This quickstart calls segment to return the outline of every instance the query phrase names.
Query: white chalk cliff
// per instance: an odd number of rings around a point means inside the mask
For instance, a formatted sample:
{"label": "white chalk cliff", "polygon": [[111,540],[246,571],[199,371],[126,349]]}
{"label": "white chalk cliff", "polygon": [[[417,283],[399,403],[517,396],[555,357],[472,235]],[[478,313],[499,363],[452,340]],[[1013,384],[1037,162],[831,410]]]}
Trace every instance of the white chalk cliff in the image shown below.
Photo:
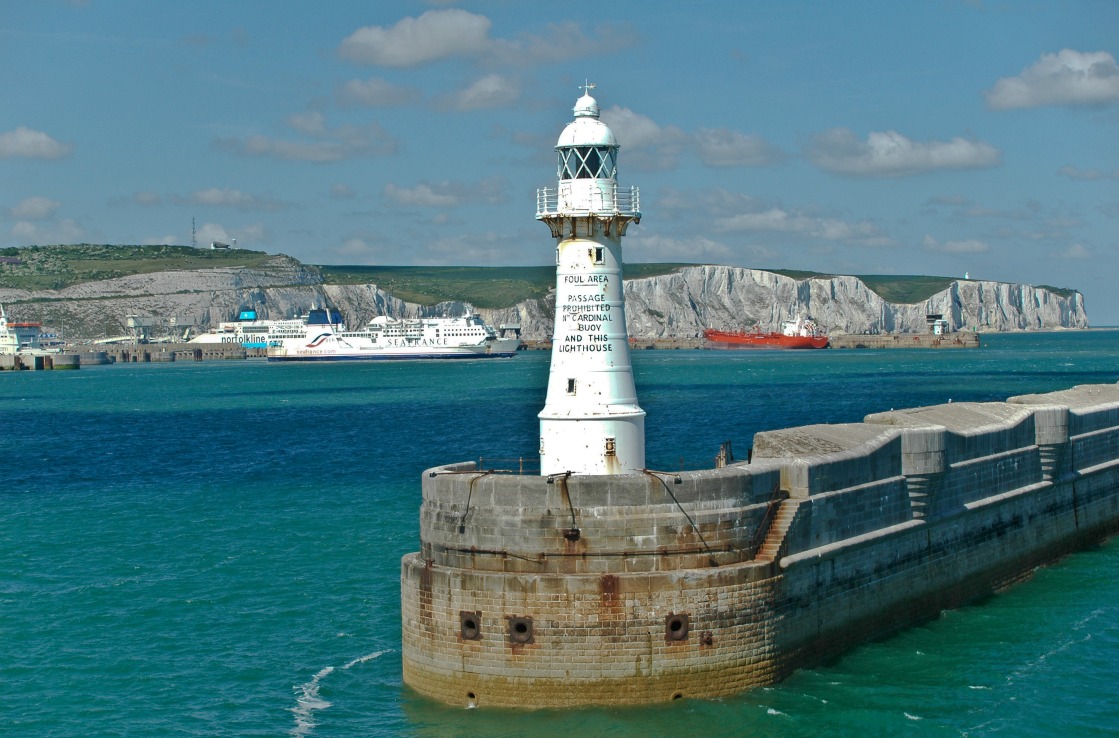
{"label": "white chalk cliff", "polygon": [[[811,315],[830,333],[926,332],[926,314],[941,313],[954,329],[974,329],[982,332],[1089,327],[1081,293],[1066,296],[1030,285],[961,279],[919,304],[888,303],[855,277],[841,276],[797,280],[766,271],[722,266],[691,266],[667,275],[625,281],[625,294],[628,332],[638,338],[686,338],[699,336],[704,329],[777,328],[781,321]],[[262,318],[278,319],[303,313],[313,304],[331,304],[340,309],[351,326],[360,326],[380,314],[412,317],[462,313],[475,310],[464,302],[450,302],[426,307],[399,300],[377,285],[325,285],[318,270],[279,255],[260,269],[207,269],[155,273],[82,284],[60,290],[25,291],[0,288],[0,300],[12,315],[63,326],[68,337],[96,338],[124,333],[127,315],[176,316],[178,333],[191,324],[203,330],[233,316],[239,308],[252,303]],[[551,297],[497,310],[476,309],[491,325],[520,323],[525,339],[543,339],[551,337],[554,303]]]}
{"label": "white chalk cliff", "polygon": [[626,286],[627,321],[632,335],[656,337],[694,336],[705,328],[742,329],[756,325],[763,330],[775,330],[782,321],[810,315],[830,333],[926,332],[926,315],[941,314],[954,330],[1002,331],[1088,327],[1083,298],[1078,292],[1067,297],[1030,285],[974,280],[957,280],[944,290],[917,304],[898,304],[885,301],[854,276],[821,277],[798,280],[766,271],[722,266],[687,267],[674,274],[628,282]]}

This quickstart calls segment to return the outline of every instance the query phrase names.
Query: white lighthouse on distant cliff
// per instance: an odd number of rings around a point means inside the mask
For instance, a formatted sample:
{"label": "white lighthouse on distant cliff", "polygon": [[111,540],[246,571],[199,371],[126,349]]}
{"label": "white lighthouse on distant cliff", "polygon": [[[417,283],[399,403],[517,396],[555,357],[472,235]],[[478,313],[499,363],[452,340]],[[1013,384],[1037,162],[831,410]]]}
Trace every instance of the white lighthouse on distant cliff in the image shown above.
{"label": "white lighthouse on distant cliff", "polygon": [[641,472],[645,465],[644,411],[638,405],[630,360],[624,305],[621,239],[631,222],[640,222],[639,194],[637,188],[623,190],[617,185],[617,142],[611,130],[599,120],[599,105],[589,93],[595,85],[587,84],[574,109],[575,119],[564,129],[555,148],[558,155],[558,186],[538,190],[536,218],[545,222],[558,242],[556,250],[556,301],[551,364],[546,403],[540,415],[541,474],[625,474]]}

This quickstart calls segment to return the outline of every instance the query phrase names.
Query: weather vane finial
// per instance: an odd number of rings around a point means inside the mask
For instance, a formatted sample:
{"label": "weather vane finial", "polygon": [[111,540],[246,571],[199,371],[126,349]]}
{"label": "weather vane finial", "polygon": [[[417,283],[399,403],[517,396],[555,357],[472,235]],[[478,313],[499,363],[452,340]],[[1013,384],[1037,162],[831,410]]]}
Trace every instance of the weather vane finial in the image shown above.
{"label": "weather vane finial", "polygon": [[589,83],[589,81],[585,80],[585,84],[579,87],[584,91],[584,95],[589,95],[590,91],[596,88],[596,84],[592,83]]}

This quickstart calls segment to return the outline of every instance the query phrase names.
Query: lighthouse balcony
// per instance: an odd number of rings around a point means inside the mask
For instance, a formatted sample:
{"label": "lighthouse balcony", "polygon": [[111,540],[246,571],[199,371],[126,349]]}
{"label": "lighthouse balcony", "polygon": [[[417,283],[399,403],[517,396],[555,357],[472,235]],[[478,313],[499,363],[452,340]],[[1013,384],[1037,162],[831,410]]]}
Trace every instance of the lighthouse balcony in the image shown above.
{"label": "lighthouse balcony", "polygon": [[596,187],[589,189],[580,188],[578,192],[563,183],[557,188],[541,188],[537,190],[537,208],[536,219],[541,220],[553,217],[568,217],[591,216],[614,217],[623,216],[639,220],[641,216],[639,191],[638,187],[621,188],[614,182],[595,181]]}

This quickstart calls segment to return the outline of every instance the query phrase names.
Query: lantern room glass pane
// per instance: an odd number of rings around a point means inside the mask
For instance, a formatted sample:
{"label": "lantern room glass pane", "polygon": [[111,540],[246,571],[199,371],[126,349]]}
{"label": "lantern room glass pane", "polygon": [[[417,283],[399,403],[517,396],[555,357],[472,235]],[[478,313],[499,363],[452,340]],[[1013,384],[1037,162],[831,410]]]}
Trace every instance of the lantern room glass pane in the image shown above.
{"label": "lantern room glass pane", "polygon": [[576,147],[559,149],[557,153],[557,163],[558,175],[560,179],[615,179],[617,151],[615,147],[604,146],[600,147]]}
{"label": "lantern room glass pane", "polygon": [[616,157],[617,153],[616,149],[610,148],[604,148],[599,151],[602,158],[602,165],[600,177],[612,179],[616,178]]}
{"label": "lantern room glass pane", "polygon": [[572,166],[573,152],[569,149],[562,149],[558,151],[558,177],[561,179],[574,179],[574,170]]}
{"label": "lantern room glass pane", "polygon": [[600,160],[598,149],[590,147],[585,147],[580,150],[580,154],[584,161],[584,165],[580,171],[580,177],[587,178],[596,178],[599,176]]}

